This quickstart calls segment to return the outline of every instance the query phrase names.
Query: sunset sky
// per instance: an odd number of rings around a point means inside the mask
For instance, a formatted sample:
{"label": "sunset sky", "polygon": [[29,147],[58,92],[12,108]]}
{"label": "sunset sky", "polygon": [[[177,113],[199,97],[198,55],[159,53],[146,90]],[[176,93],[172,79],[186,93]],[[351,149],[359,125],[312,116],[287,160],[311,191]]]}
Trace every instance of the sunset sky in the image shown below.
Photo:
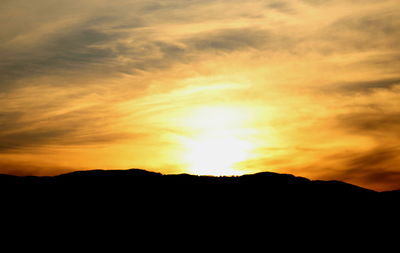
{"label": "sunset sky", "polygon": [[265,171],[294,174],[312,179],[339,180],[377,190],[400,189],[400,0],[137,0],[0,0],[0,173],[19,175],[55,175],[75,170],[140,168],[165,173],[182,173],[214,175],[237,175]]}

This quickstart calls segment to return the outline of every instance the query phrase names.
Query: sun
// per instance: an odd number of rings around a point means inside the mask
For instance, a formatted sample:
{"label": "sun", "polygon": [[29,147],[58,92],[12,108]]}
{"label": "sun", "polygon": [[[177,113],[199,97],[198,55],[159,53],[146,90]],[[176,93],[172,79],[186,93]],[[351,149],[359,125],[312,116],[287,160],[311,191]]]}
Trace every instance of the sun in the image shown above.
{"label": "sun", "polygon": [[201,108],[192,112],[186,119],[186,124],[193,132],[193,136],[182,139],[185,149],[183,159],[187,165],[188,172],[192,174],[221,176],[222,175],[239,175],[245,173],[234,166],[250,157],[253,147],[252,143],[247,139],[249,131],[250,130],[242,126],[249,114],[242,109],[233,107],[210,107]]}
{"label": "sun", "polygon": [[200,175],[213,175],[217,176],[226,175],[238,175],[243,173],[233,167],[235,164],[244,160],[248,157],[248,154],[251,147],[250,143],[232,136],[202,136],[189,141],[187,144],[188,151],[185,155],[185,159],[189,164],[189,173]]}

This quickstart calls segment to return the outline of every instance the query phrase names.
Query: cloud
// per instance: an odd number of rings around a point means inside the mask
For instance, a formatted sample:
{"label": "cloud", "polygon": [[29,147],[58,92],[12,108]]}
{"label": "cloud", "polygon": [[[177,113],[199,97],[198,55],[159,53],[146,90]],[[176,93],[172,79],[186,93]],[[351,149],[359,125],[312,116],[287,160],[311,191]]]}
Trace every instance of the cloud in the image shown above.
{"label": "cloud", "polygon": [[24,50],[7,52],[3,52],[3,59],[8,59],[0,64],[0,79],[3,83],[0,90],[6,91],[19,85],[18,80],[28,80],[32,78],[44,76],[59,76],[69,78],[76,76],[82,78],[88,75],[92,78],[108,78],[121,74],[136,74],[169,68],[176,64],[195,62],[199,58],[201,53],[209,52],[226,53],[242,50],[281,50],[293,44],[293,40],[273,34],[267,30],[251,28],[223,29],[191,35],[184,39],[178,39],[174,41],[167,41],[149,37],[146,33],[131,31],[109,32],[105,30],[91,28],[96,21],[88,20],[85,24],[54,34],[44,42],[28,52]]}
{"label": "cloud", "polygon": [[400,173],[399,168],[400,146],[387,146],[381,145],[381,146],[362,152],[350,152],[338,154],[327,159],[336,158],[338,163],[336,169],[326,169],[326,174],[323,176],[327,179],[333,179],[341,180],[368,187],[381,191],[395,189],[400,189]]}
{"label": "cloud", "polygon": [[391,140],[394,141],[398,141],[400,138],[400,112],[391,112],[379,111],[379,109],[375,112],[370,112],[350,113],[346,115],[342,115],[338,117],[338,118],[341,123],[342,127],[343,127],[354,134],[368,136],[374,138],[378,141],[381,140],[387,142]]}
{"label": "cloud", "polygon": [[[37,148],[52,146],[71,146],[94,145],[103,145],[140,138],[141,134],[136,134],[121,130],[116,130],[104,127],[122,118],[103,105],[97,105],[69,111],[64,113],[55,113],[54,115],[44,116],[40,110],[35,112],[37,117],[41,117],[40,120],[34,119],[27,115],[33,112],[27,112],[19,111],[0,114],[0,154],[20,152],[28,152]],[[52,109],[56,112],[58,107]]]}
{"label": "cloud", "polygon": [[322,49],[326,52],[354,52],[355,50],[359,52],[366,51],[389,50],[395,52],[399,50],[400,38],[400,33],[397,28],[400,24],[400,17],[397,12],[386,9],[382,11],[370,11],[355,15],[350,14],[336,19],[331,23],[321,28],[313,37],[313,41],[319,41],[320,50]]}
{"label": "cloud", "polygon": [[59,130],[53,129],[32,129],[25,131],[20,131],[16,133],[8,134],[4,134],[0,136],[1,145],[0,146],[0,153],[11,152],[17,152],[24,149],[29,148],[36,148],[50,144],[55,144],[62,143],[59,141],[66,137],[69,132],[68,129],[63,129]]}
{"label": "cloud", "polygon": [[22,112],[0,112],[0,128],[2,132],[3,132],[15,129],[15,124],[20,120],[24,113]]}
{"label": "cloud", "polygon": [[355,68],[362,66],[366,66],[372,69],[378,69],[383,73],[387,75],[393,77],[397,77],[395,78],[389,78],[392,79],[397,79],[398,73],[398,69],[400,69],[400,52],[398,51],[390,51],[386,52],[382,52],[373,56],[367,57],[369,58],[359,63],[356,65],[351,66]]}
{"label": "cloud", "polygon": [[294,7],[292,5],[285,1],[271,1],[266,4],[266,7],[280,12],[288,14],[292,14],[296,12]]}
{"label": "cloud", "polygon": [[249,27],[247,28],[225,29],[202,33],[183,40],[184,43],[195,50],[221,52],[230,52],[240,50],[247,50],[251,49],[262,50],[268,49],[269,50],[275,50],[287,47],[292,41],[286,38],[274,34],[268,30]]}
{"label": "cloud", "polygon": [[343,92],[359,92],[357,93],[373,92],[377,90],[375,89],[390,89],[396,86],[400,85],[400,77],[398,78],[394,78],[378,80],[372,80],[353,82],[339,84],[333,89],[339,90]]}
{"label": "cloud", "polygon": [[[3,50],[0,50],[0,56],[5,60],[0,63],[0,79],[2,82],[0,89],[4,90],[8,88],[16,87],[16,81],[21,79],[26,80],[37,77],[44,76],[56,76],[85,75],[96,73],[99,74],[106,70],[110,76],[115,72],[115,68],[118,64],[117,58],[126,52],[115,50],[115,44],[127,37],[126,33],[115,31],[110,32],[107,28],[108,17],[95,17],[79,23],[65,24],[57,26],[46,32],[34,41],[34,38],[27,37],[22,44],[17,42],[11,44],[7,43],[3,44]],[[28,48],[25,44],[29,44]]]}
{"label": "cloud", "polygon": [[[311,36],[302,36],[268,26],[264,27],[250,24],[228,29],[223,18],[238,16],[240,12],[230,12],[219,17],[208,17],[206,10],[217,11],[224,7],[224,1],[217,3],[210,1],[175,1],[166,3],[139,1],[135,4],[129,3],[113,5],[113,11],[105,11],[109,5],[102,1],[96,3],[99,12],[88,11],[93,4],[85,1],[83,8],[76,14],[70,16],[74,6],[62,1],[65,11],[57,10],[59,15],[52,26],[46,25],[52,22],[46,19],[35,21],[37,26],[35,35],[22,28],[17,29],[24,35],[8,35],[8,42],[4,42],[0,55],[3,60],[0,66],[1,91],[17,86],[17,80],[49,75],[56,76],[75,76],[79,78],[90,75],[97,78],[103,78],[123,74],[137,74],[166,69],[179,63],[195,63],[198,59],[199,51],[206,52],[229,53],[240,50],[255,50],[265,55],[277,52],[289,55],[294,54],[307,54],[306,45],[312,41],[314,51],[323,52],[334,50],[340,52],[351,46],[351,50],[363,48],[368,49],[374,48],[378,45],[386,47],[398,48],[399,40],[397,17],[395,13],[379,13],[373,16],[369,13],[355,16],[343,17]],[[180,29],[180,25],[198,25],[199,19],[204,23],[206,18],[212,18],[207,22],[215,22],[215,28],[210,28],[206,31],[195,33],[183,33],[175,38],[170,36],[174,31],[164,31],[157,26],[161,23],[171,24],[165,28]],[[287,2],[268,1],[266,8],[284,11],[294,7]],[[42,5],[31,12],[33,16],[44,15],[44,9],[53,5],[49,1],[43,1]],[[247,1],[243,4],[243,12],[247,11],[252,1]],[[182,19],[168,15],[172,11]],[[200,7],[199,12],[193,6]],[[128,7],[133,9],[128,12]],[[317,40],[318,44],[313,43]]]}
{"label": "cloud", "polygon": [[[337,127],[351,136],[357,136],[369,141],[369,145],[361,145],[356,149],[347,149],[335,154],[334,153],[326,157],[321,162],[331,161],[335,169],[330,168],[326,169],[326,176],[331,179],[335,178],[370,187],[379,190],[387,190],[400,188],[400,146],[398,146],[400,139],[400,112],[396,104],[386,103],[385,98],[378,103],[375,100],[376,96],[382,96],[389,100],[394,99],[388,97],[388,93],[393,95],[397,94],[385,86],[391,86],[392,83],[397,83],[397,80],[393,81],[373,83],[366,83],[370,86],[361,83],[362,88],[362,92],[371,87],[375,90],[363,94],[372,105],[362,104],[344,114],[339,114],[336,119],[338,123]],[[374,89],[377,85],[385,91],[380,92]],[[358,88],[358,84],[354,87]]]}
{"label": "cloud", "polygon": [[382,147],[376,148],[370,151],[365,152],[361,154],[353,156],[348,158],[347,165],[351,168],[349,171],[351,175],[353,170],[357,170],[378,167],[385,167],[385,163],[398,159],[398,155],[400,151],[399,146],[393,147]]}
{"label": "cloud", "polygon": [[376,1],[374,0],[300,0],[308,4],[320,6],[321,5],[325,5],[343,3],[349,3],[347,2],[354,3],[376,3]]}

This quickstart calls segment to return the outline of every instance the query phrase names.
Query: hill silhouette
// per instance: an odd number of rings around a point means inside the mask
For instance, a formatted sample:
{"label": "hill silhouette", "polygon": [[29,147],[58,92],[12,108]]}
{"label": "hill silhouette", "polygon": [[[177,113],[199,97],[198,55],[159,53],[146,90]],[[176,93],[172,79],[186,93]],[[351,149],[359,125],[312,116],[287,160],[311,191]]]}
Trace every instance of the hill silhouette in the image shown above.
{"label": "hill silhouette", "polygon": [[350,184],[338,181],[329,181],[313,180],[288,174],[283,174],[268,172],[228,177],[198,176],[186,174],[177,174],[169,175],[138,169],[128,170],[100,170],[78,171],[51,177],[38,177],[32,176],[22,177],[7,175],[0,175],[0,186],[4,198],[27,198],[60,200],[66,198],[78,200],[88,199],[104,201],[122,199],[156,203],[154,202],[197,203],[218,205],[222,203],[230,205],[242,204],[253,205],[265,202],[306,203],[328,203],[336,205],[341,204],[371,204],[376,203],[383,204],[400,201],[400,191],[378,192]]}
{"label": "hill silhouette", "polygon": [[155,228],[164,230],[162,237],[172,232],[177,227],[181,228],[180,235],[186,232],[207,231],[217,235],[219,230],[212,230],[218,228],[225,233],[234,233],[236,226],[253,230],[257,227],[283,232],[287,229],[296,227],[298,231],[311,227],[325,232],[339,230],[344,226],[369,226],[373,224],[390,224],[397,220],[400,191],[378,192],[339,181],[329,181],[311,180],[293,175],[265,172],[240,176],[228,177],[198,176],[186,174],[169,175],[137,169],[128,170],[100,170],[80,171],[49,177],[22,177],[7,175],[0,175],[0,204],[3,221],[9,220],[14,227],[15,221],[22,219],[23,223],[35,222],[35,228],[39,228],[45,224],[53,224],[58,227],[79,227],[85,224],[93,228],[117,227],[124,226],[118,230],[154,233]]}

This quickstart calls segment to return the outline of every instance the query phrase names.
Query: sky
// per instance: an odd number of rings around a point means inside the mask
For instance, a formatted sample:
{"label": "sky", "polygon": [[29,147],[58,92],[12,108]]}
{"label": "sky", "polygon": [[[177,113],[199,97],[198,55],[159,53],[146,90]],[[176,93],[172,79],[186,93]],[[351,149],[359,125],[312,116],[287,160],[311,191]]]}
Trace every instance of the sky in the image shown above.
{"label": "sky", "polygon": [[56,0],[1,0],[0,6],[0,173],[19,175],[55,175],[75,170],[140,168],[165,173],[186,173],[202,175],[236,175],[266,171],[294,174],[312,179],[339,180],[380,191],[400,188],[400,28],[400,6],[398,0],[174,0],[163,1],[143,0]]}

